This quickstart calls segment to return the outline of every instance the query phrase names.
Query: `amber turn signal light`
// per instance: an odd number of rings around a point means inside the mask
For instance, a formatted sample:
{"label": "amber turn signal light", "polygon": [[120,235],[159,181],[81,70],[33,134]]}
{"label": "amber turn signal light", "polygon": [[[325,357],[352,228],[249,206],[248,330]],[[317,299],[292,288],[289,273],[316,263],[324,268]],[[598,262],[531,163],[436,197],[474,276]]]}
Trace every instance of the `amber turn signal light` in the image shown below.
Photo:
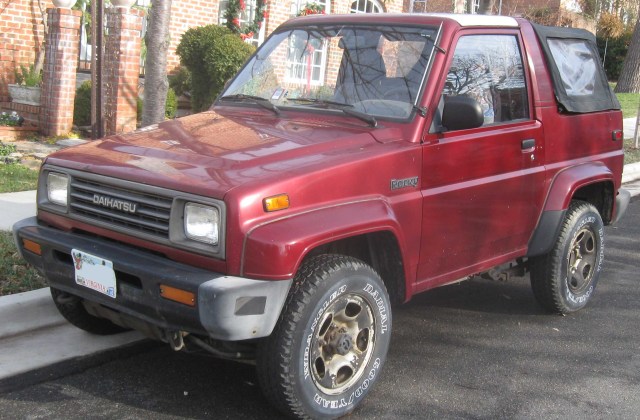
{"label": "amber turn signal light", "polygon": [[281,194],[279,195],[270,197],[263,199],[264,210],[267,212],[271,212],[285,209],[289,208],[290,204],[289,196],[286,194]]}
{"label": "amber turn signal light", "polygon": [[163,298],[180,303],[193,307],[196,305],[195,300],[195,293],[173,287],[162,284],[160,284],[160,294]]}
{"label": "amber turn signal light", "polygon": [[37,255],[41,255],[42,252],[40,244],[37,243],[30,240],[26,239],[22,239],[23,248]]}

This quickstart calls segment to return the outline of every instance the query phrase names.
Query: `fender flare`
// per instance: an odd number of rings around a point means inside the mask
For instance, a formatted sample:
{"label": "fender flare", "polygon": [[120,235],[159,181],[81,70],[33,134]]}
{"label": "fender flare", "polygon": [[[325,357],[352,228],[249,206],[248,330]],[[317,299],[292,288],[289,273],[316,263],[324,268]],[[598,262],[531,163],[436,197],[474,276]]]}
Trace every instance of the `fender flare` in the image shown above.
{"label": "fender flare", "polygon": [[295,274],[303,259],[310,251],[319,246],[347,238],[375,232],[388,231],[394,235],[400,248],[400,254],[404,255],[404,240],[400,226],[391,207],[382,199],[370,199],[325,207],[272,220],[252,228],[245,236],[241,260],[241,273],[242,277],[270,280],[278,280],[291,279]]}
{"label": "fender flare", "polygon": [[542,213],[528,245],[527,258],[545,254],[551,250],[559,234],[565,214],[576,191],[585,186],[596,183],[605,182],[613,182],[614,176],[611,170],[601,162],[590,162],[570,167],[557,173],[551,183]]}

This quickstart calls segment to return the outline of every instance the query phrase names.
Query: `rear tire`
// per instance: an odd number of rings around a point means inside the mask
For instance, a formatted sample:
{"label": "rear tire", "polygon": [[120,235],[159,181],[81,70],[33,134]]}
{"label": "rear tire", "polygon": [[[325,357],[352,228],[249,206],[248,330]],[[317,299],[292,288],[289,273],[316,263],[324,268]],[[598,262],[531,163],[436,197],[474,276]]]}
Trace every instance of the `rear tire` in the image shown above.
{"label": "rear tire", "polygon": [[533,292],[536,299],[544,308],[551,312],[562,314],[573,312],[583,308],[592,297],[598,281],[604,258],[604,227],[600,214],[592,204],[581,201],[573,201],[567,212],[559,235],[555,244],[549,253],[532,259],[531,272],[531,283]]}
{"label": "rear tire", "polygon": [[51,288],[51,295],[56,306],[61,315],[70,323],[78,328],[97,335],[110,335],[126,331],[126,329],[115,324],[108,320],[90,315],[84,307],[80,298],[57,289]]}
{"label": "rear tire", "polygon": [[391,328],[390,300],[383,282],[379,276],[371,267],[356,259],[337,255],[322,255],[311,259],[304,263],[295,277],[292,288],[273,333],[260,344],[258,351],[257,369],[260,385],[267,399],[286,415],[302,418],[336,418],[351,412],[363,399],[379,376],[389,347]]}

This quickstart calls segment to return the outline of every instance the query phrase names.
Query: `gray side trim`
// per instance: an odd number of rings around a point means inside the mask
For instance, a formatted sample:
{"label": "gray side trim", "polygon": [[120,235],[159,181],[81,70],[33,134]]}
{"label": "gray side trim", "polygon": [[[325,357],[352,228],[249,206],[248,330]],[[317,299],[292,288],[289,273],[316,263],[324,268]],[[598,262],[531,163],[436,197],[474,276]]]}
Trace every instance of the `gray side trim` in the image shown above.
{"label": "gray side trim", "polygon": [[562,223],[566,213],[566,210],[559,210],[555,211],[544,211],[540,219],[528,246],[527,258],[545,254],[551,250],[560,231]]}
{"label": "gray side trim", "polygon": [[234,341],[258,338],[270,335],[280,315],[293,280],[271,281],[254,280],[238,277],[225,276],[208,281],[200,285],[198,289],[198,304],[200,321],[211,337],[222,340]]}

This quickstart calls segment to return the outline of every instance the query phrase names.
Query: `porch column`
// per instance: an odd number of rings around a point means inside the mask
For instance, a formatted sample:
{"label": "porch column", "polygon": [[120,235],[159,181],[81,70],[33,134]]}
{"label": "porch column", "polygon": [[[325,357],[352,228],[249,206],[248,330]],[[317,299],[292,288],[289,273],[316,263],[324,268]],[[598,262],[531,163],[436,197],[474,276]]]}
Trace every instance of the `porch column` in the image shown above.
{"label": "porch column", "polygon": [[76,86],[76,74],[78,58],[79,38],[82,11],[58,8],[49,8],[47,14],[49,31],[45,47],[45,62],[43,70],[43,79],[40,112],[40,122],[41,132],[48,136],[55,136],[69,133],[72,129],[74,101]]}
{"label": "porch column", "polygon": [[142,15],[139,11],[117,7],[112,7],[105,10],[108,32],[106,37],[104,61],[104,81],[106,133],[108,135],[132,131],[136,129],[138,87],[139,79],[142,19]]}

